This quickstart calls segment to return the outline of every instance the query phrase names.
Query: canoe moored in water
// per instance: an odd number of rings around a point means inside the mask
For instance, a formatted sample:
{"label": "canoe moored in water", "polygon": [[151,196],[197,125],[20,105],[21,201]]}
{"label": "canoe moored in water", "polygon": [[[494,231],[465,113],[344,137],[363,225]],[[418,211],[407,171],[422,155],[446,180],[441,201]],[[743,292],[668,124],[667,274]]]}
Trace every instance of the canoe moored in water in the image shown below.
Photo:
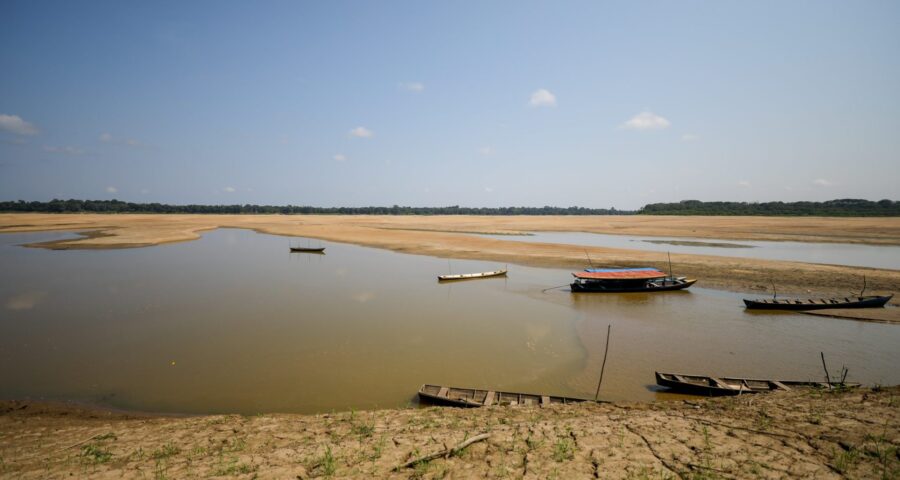
{"label": "canoe moored in water", "polygon": [[319,247],[315,248],[309,247],[290,247],[290,251],[293,252],[317,253],[324,253],[325,247]]}
{"label": "canoe moored in water", "polygon": [[884,307],[887,302],[891,299],[893,295],[886,296],[855,296],[840,298],[801,299],[797,298],[743,300],[747,309],[788,310],[807,310],[826,309],[849,308],[875,308]]}
{"label": "canoe moored in water", "polygon": [[610,293],[631,292],[646,292],[665,291],[686,289],[695,283],[695,279],[671,276],[655,268],[589,268],[582,272],[574,272],[575,281],[570,284],[571,292],[606,292]]}
{"label": "canoe moored in water", "polygon": [[493,271],[476,273],[459,274],[438,275],[438,281],[450,281],[465,280],[504,276],[508,273],[507,269]]}
{"label": "canoe moored in water", "polygon": [[442,405],[472,408],[486,406],[503,406],[532,405],[547,406],[553,404],[568,404],[593,401],[594,400],[556,396],[511,392],[504,392],[489,390],[453,387],[425,384],[419,389],[418,394],[421,400],[431,403]]}
{"label": "canoe moored in water", "polygon": [[708,396],[720,396],[779,391],[788,391],[794,388],[803,387],[828,388],[850,388],[859,387],[858,383],[829,384],[825,382],[755,379],[729,377],[721,377],[690,375],[655,372],[657,384],[677,392]]}

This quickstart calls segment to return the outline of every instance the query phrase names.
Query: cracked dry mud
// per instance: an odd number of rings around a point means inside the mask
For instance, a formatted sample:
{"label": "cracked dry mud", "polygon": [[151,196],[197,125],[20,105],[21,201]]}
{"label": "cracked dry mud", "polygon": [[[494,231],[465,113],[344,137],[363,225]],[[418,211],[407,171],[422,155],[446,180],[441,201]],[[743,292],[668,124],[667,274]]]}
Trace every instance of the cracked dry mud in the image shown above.
{"label": "cracked dry mud", "polygon": [[[550,407],[487,408],[474,410],[438,408],[390,410],[312,415],[279,414],[252,416],[221,415],[190,417],[165,417],[100,411],[67,405],[19,402],[0,402],[0,476],[8,478],[171,478],[200,477],[287,478],[635,478],[896,478],[900,475],[900,387],[832,393],[810,390],[726,398],[647,403],[588,404]],[[485,432],[491,435],[456,454],[393,470],[414,458],[451,449],[468,438]]]}

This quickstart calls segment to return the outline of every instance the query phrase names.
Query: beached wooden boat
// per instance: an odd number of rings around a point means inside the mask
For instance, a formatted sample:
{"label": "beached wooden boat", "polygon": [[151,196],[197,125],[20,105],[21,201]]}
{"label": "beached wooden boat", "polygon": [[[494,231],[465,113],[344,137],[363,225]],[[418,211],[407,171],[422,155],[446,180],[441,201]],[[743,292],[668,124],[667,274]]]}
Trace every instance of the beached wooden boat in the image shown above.
{"label": "beached wooden boat", "polygon": [[841,298],[834,298],[804,299],[796,298],[743,300],[747,309],[788,310],[805,310],[828,309],[851,308],[875,308],[884,307],[887,302],[892,298],[892,294],[887,296],[853,296]]}
{"label": "beached wooden boat", "polygon": [[627,292],[648,292],[678,290],[687,288],[694,284],[697,280],[684,277],[671,276],[654,268],[589,268],[582,272],[574,272],[575,281],[570,284],[571,292],[606,292],[610,293]]}
{"label": "beached wooden boat", "polygon": [[319,247],[315,248],[311,247],[290,247],[290,251],[293,252],[317,253],[324,253],[325,247]]}
{"label": "beached wooden boat", "polygon": [[687,393],[708,396],[719,396],[778,391],[788,391],[794,388],[803,387],[826,388],[848,388],[859,387],[858,383],[829,384],[825,382],[773,380],[689,375],[655,372],[656,382],[659,385],[681,393]]}
{"label": "beached wooden boat", "polygon": [[459,274],[438,275],[438,281],[450,281],[465,280],[504,276],[508,273],[507,269],[493,271],[476,273]]}
{"label": "beached wooden boat", "polygon": [[440,386],[425,384],[419,389],[418,394],[422,401],[441,405],[465,407],[500,406],[533,405],[546,406],[553,404],[568,404],[593,401],[594,400],[567,397],[511,392],[504,392],[488,390]]}

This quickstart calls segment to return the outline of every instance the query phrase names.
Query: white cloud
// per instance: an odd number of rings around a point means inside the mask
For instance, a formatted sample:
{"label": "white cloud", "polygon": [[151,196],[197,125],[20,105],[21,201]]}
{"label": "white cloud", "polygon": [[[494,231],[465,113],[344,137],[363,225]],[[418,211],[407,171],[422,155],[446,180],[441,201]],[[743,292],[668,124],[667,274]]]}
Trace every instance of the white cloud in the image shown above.
{"label": "white cloud", "polygon": [[109,186],[105,189],[107,193],[114,194],[118,192],[118,190],[116,187],[112,186]]}
{"label": "white cloud", "polygon": [[32,124],[15,115],[0,114],[0,130],[5,130],[20,135],[34,135],[38,133],[38,129]]}
{"label": "white cloud", "polygon": [[494,191],[493,187],[485,187],[484,190],[488,193],[492,193]]}
{"label": "white cloud", "polygon": [[362,138],[371,138],[375,136],[374,132],[362,126],[360,126],[350,130],[349,135],[353,137]]}
{"label": "white cloud", "polygon": [[105,143],[128,146],[138,148],[146,147],[146,145],[139,141],[134,139],[125,138],[125,139],[114,137],[111,133],[105,132],[100,134],[98,138],[101,142]]}
{"label": "white cloud", "polygon": [[693,142],[698,140],[701,138],[697,135],[693,134],[683,134],[680,139],[684,142]]}
{"label": "white cloud", "polygon": [[557,106],[556,97],[553,93],[545,89],[539,89],[531,94],[529,104],[533,107],[553,107]]}
{"label": "white cloud", "polygon": [[70,146],[66,146],[62,147],[45,145],[46,146],[42,146],[43,150],[51,153],[55,153],[71,155],[79,155],[85,152],[81,148]]}
{"label": "white cloud", "polygon": [[223,188],[223,191],[227,193],[232,193],[236,192],[236,190],[235,188],[230,186],[227,186]]}
{"label": "white cloud", "polygon": [[150,192],[150,190],[146,188],[142,188],[140,191],[141,194],[144,195],[149,194]]}
{"label": "white cloud", "polygon": [[417,82],[407,82],[405,83],[400,83],[399,86],[403,89],[412,92],[416,93],[420,93],[424,91],[425,87],[423,83]]}
{"label": "white cloud", "polygon": [[478,149],[478,153],[484,156],[488,156],[493,155],[494,151],[493,147],[489,146],[483,146]]}
{"label": "white cloud", "polygon": [[667,119],[651,112],[646,112],[646,111],[636,115],[624,123],[622,127],[627,129],[642,130],[663,129],[668,128],[671,124]]}
{"label": "white cloud", "polygon": [[834,182],[831,181],[823,178],[820,178],[813,180],[812,183],[817,186],[824,187],[829,187],[834,185]]}
{"label": "white cloud", "polygon": [[747,188],[751,187],[751,183],[749,181],[745,180],[741,180],[737,182],[737,185],[740,187]]}
{"label": "white cloud", "polygon": [[337,154],[336,154],[332,157],[334,161],[341,162],[342,162],[346,161],[347,157],[344,155],[339,153]]}

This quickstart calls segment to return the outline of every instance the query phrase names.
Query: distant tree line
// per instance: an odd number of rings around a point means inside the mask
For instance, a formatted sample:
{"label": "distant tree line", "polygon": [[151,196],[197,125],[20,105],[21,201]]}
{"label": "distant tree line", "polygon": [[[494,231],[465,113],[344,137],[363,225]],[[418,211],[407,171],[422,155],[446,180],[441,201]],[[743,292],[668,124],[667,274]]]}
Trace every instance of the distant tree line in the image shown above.
{"label": "distant tree line", "polygon": [[251,205],[173,205],[157,203],[135,203],[116,200],[63,200],[55,199],[48,202],[5,201],[0,203],[0,212],[80,213],[150,213],[193,214],[326,214],[349,215],[627,215],[635,212],[617,210],[613,207],[609,209],[597,209],[578,207],[518,207],[476,208],[455,206],[441,207],[413,207],[396,205],[389,207],[334,207]]}
{"label": "distant tree line", "polygon": [[872,201],[860,199],[838,199],[822,202],[770,202],[758,203],[736,202],[706,202],[695,200],[686,200],[675,203],[659,203],[649,204],[639,209],[638,214],[651,215],[695,215],[752,216],[825,216],[838,217],[845,216],[849,217],[874,216],[900,216],[900,201],[883,200],[877,201]]}
{"label": "distant tree line", "polygon": [[0,212],[77,213],[145,213],[198,214],[324,214],[347,215],[591,215],[619,215],[642,214],[646,215],[803,216],[900,216],[900,201],[883,200],[873,201],[858,199],[840,199],[821,202],[772,202],[758,203],[736,202],[704,202],[696,200],[686,200],[675,203],[659,203],[649,204],[636,211],[574,207],[514,207],[480,208],[454,206],[442,207],[413,207],[396,205],[389,207],[333,207],[253,205],[173,205],[157,203],[137,203],[114,200],[53,200],[48,202],[0,201]]}

